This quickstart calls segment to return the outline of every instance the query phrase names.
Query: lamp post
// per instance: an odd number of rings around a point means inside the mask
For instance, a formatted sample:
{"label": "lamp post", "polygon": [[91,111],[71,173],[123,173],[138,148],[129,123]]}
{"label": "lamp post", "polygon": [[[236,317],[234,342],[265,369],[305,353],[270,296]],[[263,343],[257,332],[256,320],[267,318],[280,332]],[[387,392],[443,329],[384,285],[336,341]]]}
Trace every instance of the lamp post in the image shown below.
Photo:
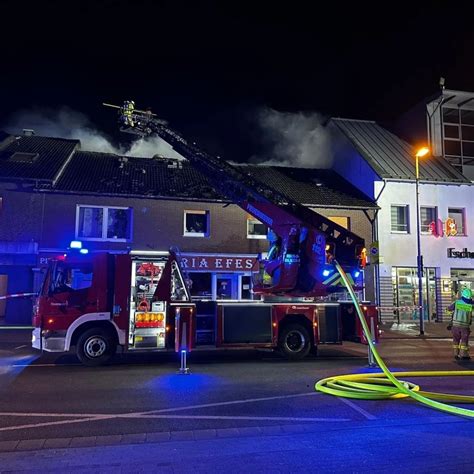
{"label": "lamp post", "polygon": [[416,195],[416,207],[417,229],[417,265],[418,287],[419,324],[420,336],[424,334],[424,326],[423,295],[422,283],[423,273],[423,264],[421,252],[421,241],[420,237],[421,233],[420,226],[420,218],[419,195],[419,158],[425,156],[429,153],[429,149],[426,147],[421,147],[416,153],[415,158]]}

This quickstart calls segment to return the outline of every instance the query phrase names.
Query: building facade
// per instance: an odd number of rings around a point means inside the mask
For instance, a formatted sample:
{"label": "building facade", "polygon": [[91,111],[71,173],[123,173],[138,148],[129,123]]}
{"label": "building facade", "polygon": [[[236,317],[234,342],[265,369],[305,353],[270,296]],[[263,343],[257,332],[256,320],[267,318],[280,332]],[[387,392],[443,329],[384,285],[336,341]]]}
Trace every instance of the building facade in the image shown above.
{"label": "building facade", "polygon": [[[172,247],[178,248],[185,268],[192,283],[191,292],[194,298],[206,300],[231,299],[252,299],[252,274],[258,270],[257,255],[268,249],[266,227],[215,191],[208,181],[187,162],[173,160],[136,158],[82,151],[78,141],[31,136],[7,138],[0,150],[0,196],[2,200],[0,242],[0,296],[17,292],[38,291],[49,259],[65,252],[72,240],[80,240],[90,252],[132,253],[144,256],[165,253]],[[366,215],[374,212],[376,205],[335,173],[322,170],[303,170],[298,176],[293,169],[272,167],[249,167],[245,170],[252,173],[267,185],[282,188],[293,199],[307,205],[370,240],[373,227]],[[7,324],[29,324],[31,316],[31,299],[7,299],[0,317]],[[372,279],[367,276],[366,299],[373,301],[374,295]]]}
{"label": "building facade", "polygon": [[[415,159],[416,150],[406,142],[374,122],[343,119],[333,119],[330,125],[339,138],[340,146],[336,156],[335,169],[370,197],[375,200],[380,208],[377,215],[375,244],[369,253],[376,268],[377,291],[381,317],[385,320],[407,321],[419,319],[417,259],[417,241]],[[445,310],[461,285],[471,286],[470,280],[474,280],[474,236],[469,221],[474,218],[474,189],[469,179],[442,157],[433,156],[420,163],[420,177],[419,192],[421,253],[423,257],[424,273],[422,278],[424,319],[439,321],[446,317]]]}

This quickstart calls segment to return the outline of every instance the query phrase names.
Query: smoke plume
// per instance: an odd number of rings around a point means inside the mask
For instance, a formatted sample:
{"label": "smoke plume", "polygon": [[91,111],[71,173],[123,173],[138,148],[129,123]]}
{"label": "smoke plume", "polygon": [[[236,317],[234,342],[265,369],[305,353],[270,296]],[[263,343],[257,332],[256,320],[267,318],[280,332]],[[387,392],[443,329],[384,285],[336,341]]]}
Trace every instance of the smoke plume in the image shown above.
{"label": "smoke plume", "polygon": [[330,132],[324,125],[325,118],[317,113],[294,113],[280,112],[270,108],[263,108],[258,115],[258,124],[263,134],[262,143],[265,149],[265,157],[260,157],[253,159],[261,164],[287,166],[305,168],[330,168],[333,161],[333,140]]}
{"label": "smoke plume", "polygon": [[108,153],[112,153],[120,155],[149,158],[157,155],[168,158],[175,158],[182,159],[182,156],[175,152],[171,146],[158,137],[139,138],[126,147],[122,146],[114,146],[104,133],[100,132],[86,115],[66,107],[56,110],[40,109],[29,111],[19,111],[11,117],[5,130],[13,134],[17,133],[23,129],[33,129],[37,135],[43,136],[81,140],[81,150]]}

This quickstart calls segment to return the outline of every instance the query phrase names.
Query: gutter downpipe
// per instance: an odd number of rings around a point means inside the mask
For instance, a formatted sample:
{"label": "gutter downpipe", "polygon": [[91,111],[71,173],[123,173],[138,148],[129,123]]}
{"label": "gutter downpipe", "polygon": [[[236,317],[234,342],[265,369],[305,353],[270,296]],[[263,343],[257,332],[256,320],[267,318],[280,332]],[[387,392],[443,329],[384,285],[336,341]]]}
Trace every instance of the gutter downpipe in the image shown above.
{"label": "gutter downpipe", "polygon": [[[375,280],[375,286],[376,306],[381,306],[380,283],[380,264],[379,261],[376,266],[374,274]],[[374,242],[378,240],[379,235],[378,230],[378,215],[380,208],[380,206],[376,209],[372,226],[373,240]],[[386,179],[383,179],[383,185],[375,200],[375,201],[378,206],[378,202],[385,188],[387,183]],[[381,323],[381,314],[382,313],[378,312],[378,322]],[[380,253],[379,256],[380,259]]]}

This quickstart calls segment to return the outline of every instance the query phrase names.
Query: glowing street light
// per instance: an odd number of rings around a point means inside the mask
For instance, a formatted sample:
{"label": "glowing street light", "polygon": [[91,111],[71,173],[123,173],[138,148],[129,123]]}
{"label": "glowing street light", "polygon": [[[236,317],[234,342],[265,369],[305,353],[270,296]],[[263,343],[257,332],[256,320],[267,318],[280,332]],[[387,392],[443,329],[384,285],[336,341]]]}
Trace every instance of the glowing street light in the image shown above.
{"label": "glowing street light", "polygon": [[415,166],[416,188],[416,205],[417,227],[417,265],[418,287],[419,324],[420,336],[424,334],[424,320],[422,280],[423,276],[423,259],[421,253],[421,244],[420,237],[421,233],[420,228],[420,219],[419,196],[419,158],[422,158],[430,153],[430,149],[426,147],[419,148],[415,155]]}

